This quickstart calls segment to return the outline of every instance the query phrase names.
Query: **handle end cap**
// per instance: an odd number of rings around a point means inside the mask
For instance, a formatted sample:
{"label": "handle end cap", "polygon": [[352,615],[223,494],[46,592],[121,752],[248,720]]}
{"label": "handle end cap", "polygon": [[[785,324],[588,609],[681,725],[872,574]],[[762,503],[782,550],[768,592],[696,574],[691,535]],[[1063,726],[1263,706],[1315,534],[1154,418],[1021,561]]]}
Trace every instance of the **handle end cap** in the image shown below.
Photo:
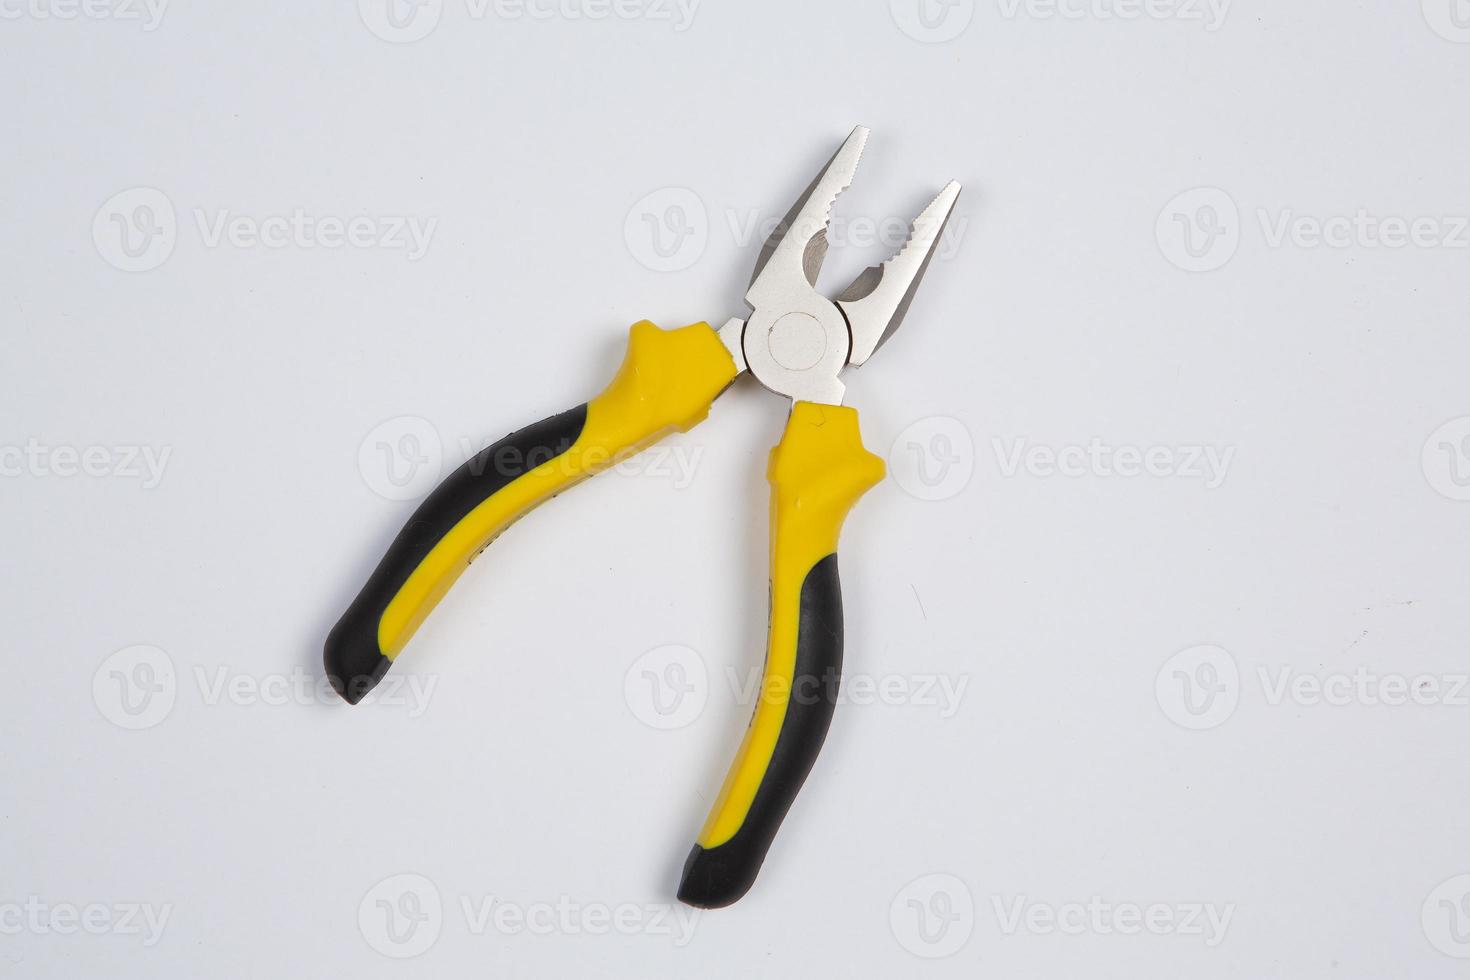
{"label": "handle end cap", "polygon": [[329,636],[324,647],[324,666],[332,687],[350,704],[356,705],[380,682],[393,662],[379,650],[375,635],[367,640],[338,625]]}
{"label": "handle end cap", "polygon": [[724,844],[709,850],[696,844],[692,849],[685,863],[677,896],[682,903],[701,909],[723,908],[733,904],[744,896],[753,885],[760,867],[760,861],[751,861],[749,854],[736,854],[736,849]]}

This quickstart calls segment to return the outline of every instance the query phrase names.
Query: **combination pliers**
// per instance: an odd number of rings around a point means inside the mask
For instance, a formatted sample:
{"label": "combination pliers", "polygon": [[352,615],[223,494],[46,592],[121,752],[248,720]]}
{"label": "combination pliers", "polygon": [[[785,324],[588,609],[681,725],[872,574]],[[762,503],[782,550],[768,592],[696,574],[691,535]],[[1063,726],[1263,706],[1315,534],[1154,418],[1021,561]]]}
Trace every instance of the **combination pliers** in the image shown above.
{"label": "combination pliers", "polygon": [[763,679],[754,714],[725,782],[684,866],[677,897],[690,905],[712,909],[734,903],[750,889],[781,822],[819,754],[834,710],[843,648],[843,623],[836,554],[840,528],[850,508],[886,473],[883,461],[862,447],[856,410],[843,406],[842,368],[864,363],[901,323],[957,200],[961,185],[951,181],[912,223],[908,240],[889,260],[866,269],[833,302],[816,289],[834,201],[852,181],[869,132],[860,126],[851,133],[763,244],[745,298],[752,312],[715,329],[703,322],[665,332],[646,320],[633,325],[624,362],[609,386],[590,402],[517,431],[479,452],[444,480],[419,506],[325,642],[325,666],[335,688],[353,705],[377,684],[427,616],[470,562],[513,522],[565,489],[676,431],[687,431],[705,418],[712,403],[743,371],[794,403],[782,437],[770,455],[770,620]]}

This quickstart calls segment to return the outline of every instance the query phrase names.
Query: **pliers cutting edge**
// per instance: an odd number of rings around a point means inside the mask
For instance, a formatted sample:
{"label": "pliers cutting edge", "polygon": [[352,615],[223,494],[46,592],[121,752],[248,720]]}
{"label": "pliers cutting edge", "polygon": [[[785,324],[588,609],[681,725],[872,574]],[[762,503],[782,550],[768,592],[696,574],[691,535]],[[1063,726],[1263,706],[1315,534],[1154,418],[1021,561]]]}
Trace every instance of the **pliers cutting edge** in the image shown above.
{"label": "pliers cutting edge", "polygon": [[760,697],[736,758],[683,869],[678,898],[696,907],[731,905],[749,890],[781,823],[817,757],[832,718],[843,647],[843,624],[836,553],[841,524],[856,501],[885,475],[883,461],[862,447],[856,410],[843,406],[842,368],[864,363],[901,323],[958,197],[960,185],[951,181],[912,223],[909,239],[891,259],[867,269],[833,302],[816,290],[833,203],[853,178],[869,132],[857,127],[763,244],[745,299],[753,312],[716,330],[703,322],[665,332],[646,321],[633,325],[624,362],[610,385],[590,402],[517,431],[478,453],[443,481],[420,505],[325,642],[325,668],[342,697],[355,705],[382,678],[422,622],[472,560],[514,521],[565,489],[672,433],[687,431],[706,417],[711,403],[744,371],[794,404],[782,437],[770,455],[767,476],[772,488],[769,634]]}

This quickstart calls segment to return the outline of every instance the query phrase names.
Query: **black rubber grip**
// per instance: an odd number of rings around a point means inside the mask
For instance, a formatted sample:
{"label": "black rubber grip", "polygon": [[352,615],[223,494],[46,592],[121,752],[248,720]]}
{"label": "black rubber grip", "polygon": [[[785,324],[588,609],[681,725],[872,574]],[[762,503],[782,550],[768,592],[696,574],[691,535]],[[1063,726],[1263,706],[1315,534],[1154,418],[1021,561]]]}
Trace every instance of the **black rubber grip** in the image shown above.
{"label": "black rubber grip", "polygon": [[583,405],[518,430],[481,451],[456,470],[421,503],[355,599],[328,636],[324,649],[324,664],[332,685],[350,704],[356,704],[382,679],[392,662],[378,646],[379,623],[387,606],[434,546],[474,508],[527,471],[566,453],[579,437],[585,425],[587,406]]}
{"label": "black rubber grip", "polygon": [[843,645],[843,615],[836,553],[817,561],[802,582],[796,658],[790,696],[774,752],[745,819],[733,837],[710,850],[696,844],[686,860],[677,894],[680,901],[698,908],[721,908],[738,901],[752,886],[780,826],[816,760],[825,739],[835,708],[840,680]]}

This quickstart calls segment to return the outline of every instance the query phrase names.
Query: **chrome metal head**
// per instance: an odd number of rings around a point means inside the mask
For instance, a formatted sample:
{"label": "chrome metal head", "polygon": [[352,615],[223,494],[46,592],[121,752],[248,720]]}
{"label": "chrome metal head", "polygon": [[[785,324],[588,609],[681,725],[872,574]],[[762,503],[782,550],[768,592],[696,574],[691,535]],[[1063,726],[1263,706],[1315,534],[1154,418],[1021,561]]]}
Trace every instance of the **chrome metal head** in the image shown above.
{"label": "chrome metal head", "polygon": [[[765,242],[745,297],[753,312],[740,329],[733,320],[721,333],[732,352],[767,388],[796,400],[840,404],[845,389],[838,375],[847,364],[862,364],[899,326],[931,258],[961,188],[952,181],[912,224],[907,242],[891,259],[866,270],[832,302],[814,288],[827,250],[827,232],[836,198],[851,184],[870,131],[857,126]],[[731,343],[739,332],[739,350]]]}
{"label": "chrome metal head", "polygon": [[848,320],[854,342],[848,363],[860,366],[898,329],[940,240],[961,189],[959,182],[951,181],[911,224],[908,239],[896,254],[886,261],[865,270],[837,299],[837,304]]}

